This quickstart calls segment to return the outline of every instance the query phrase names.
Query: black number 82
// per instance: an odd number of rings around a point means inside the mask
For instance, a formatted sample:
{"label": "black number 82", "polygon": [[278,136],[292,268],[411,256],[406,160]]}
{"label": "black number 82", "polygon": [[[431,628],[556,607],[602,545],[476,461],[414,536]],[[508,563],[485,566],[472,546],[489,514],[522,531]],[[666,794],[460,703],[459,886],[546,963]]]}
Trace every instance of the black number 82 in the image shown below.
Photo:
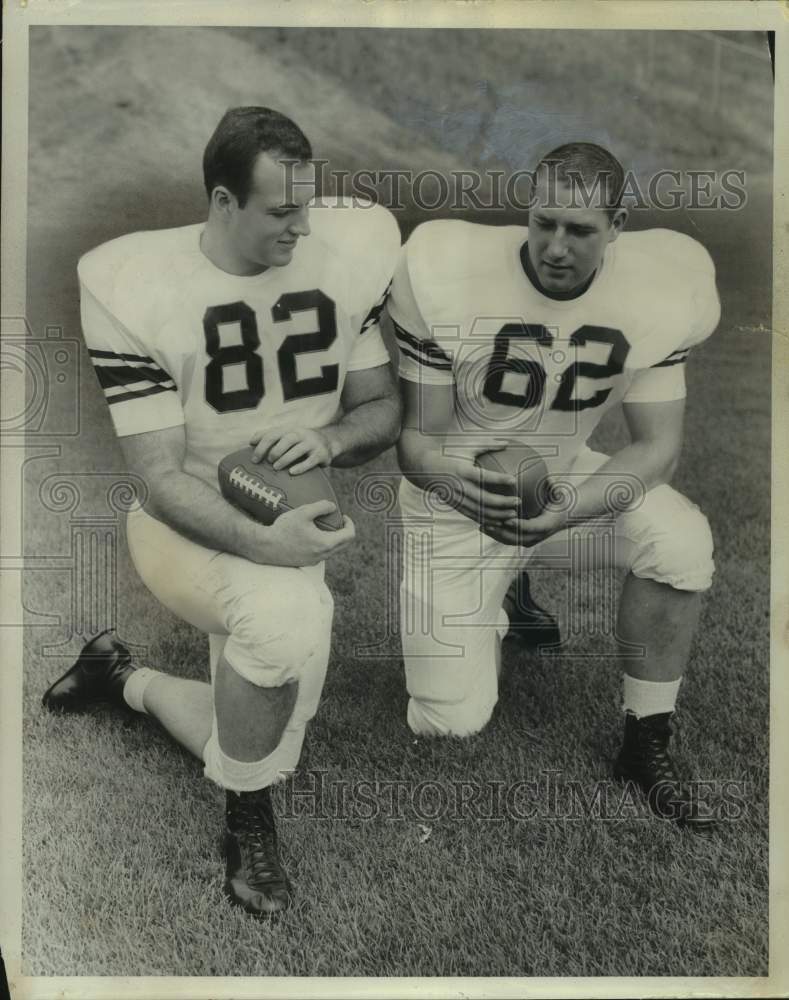
{"label": "black number 82", "polygon": [[[253,309],[243,301],[207,307],[203,320],[206,349],[211,359],[205,367],[205,400],[215,411],[222,413],[256,408],[265,394],[263,360],[259,353],[260,339],[256,315]],[[272,321],[276,323],[289,320],[294,313],[312,310],[317,312],[318,328],[315,332],[288,335],[276,352],[284,400],[288,401],[333,392],[338,388],[339,364],[322,365],[320,375],[301,379],[297,377],[297,355],[324,350],[330,347],[337,337],[335,302],[319,290],[282,294],[272,308]],[[223,390],[223,368],[232,364],[245,366],[246,385],[243,389]],[[240,327],[241,343],[220,346],[219,324],[237,323]]]}

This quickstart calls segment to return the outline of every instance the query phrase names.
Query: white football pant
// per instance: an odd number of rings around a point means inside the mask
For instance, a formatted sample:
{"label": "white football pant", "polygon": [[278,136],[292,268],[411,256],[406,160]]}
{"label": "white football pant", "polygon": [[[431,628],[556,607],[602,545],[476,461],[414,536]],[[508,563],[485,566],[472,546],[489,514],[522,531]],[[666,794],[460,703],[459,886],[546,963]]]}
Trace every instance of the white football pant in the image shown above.
{"label": "white football pant", "polygon": [[128,514],[127,525],[128,548],[142,581],[163,605],[198,629],[209,634],[212,682],[220,654],[237,673],[255,685],[274,688],[297,680],[298,692],[293,712],[277,748],[261,762],[236,762],[224,754],[218,742],[216,714],[204,753],[205,775],[223,787],[238,791],[253,791],[282,779],[297,766],[307,723],[317,712],[329,658],[334,601],[324,582],[324,564],[301,568],[263,565],[197,545],[141,510]]}
{"label": "white football pant", "polygon": [[[570,571],[617,567],[682,590],[699,591],[709,588],[714,570],[711,533],[705,517],[695,505],[666,484],[649,491],[640,506],[607,521],[592,522],[560,532],[529,549],[502,544],[481,533],[474,521],[426,497],[425,493],[403,479],[399,496],[403,525],[403,578],[401,586],[401,631],[409,702],[407,720],[414,733],[468,735],[485,727],[498,698],[497,662],[500,641],[509,626],[502,602],[513,579],[525,568],[567,566]],[[563,478],[577,483],[607,462],[608,456],[584,448]]]}

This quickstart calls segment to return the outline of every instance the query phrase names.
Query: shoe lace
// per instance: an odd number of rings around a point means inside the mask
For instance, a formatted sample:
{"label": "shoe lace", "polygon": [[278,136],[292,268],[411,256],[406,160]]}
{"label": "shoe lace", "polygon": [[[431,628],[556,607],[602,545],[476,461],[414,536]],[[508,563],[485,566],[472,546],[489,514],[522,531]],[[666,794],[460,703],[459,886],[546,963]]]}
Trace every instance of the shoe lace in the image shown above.
{"label": "shoe lace", "polygon": [[641,735],[641,748],[643,756],[648,759],[659,780],[679,784],[679,777],[675,765],[668,748],[665,733],[652,730],[645,727]]}
{"label": "shoe lace", "polygon": [[251,803],[243,802],[238,804],[235,810],[235,817],[239,827],[239,834],[243,839],[246,848],[248,875],[250,884],[269,888],[273,885],[285,885],[284,873],[279,861],[277,837],[272,818],[266,810]]}
{"label": "shoe lace", "polygon": [[270,886],[275,883],[284,885],[284,874],[278,859],[276,841],[270,835],[259,833],[252,833],[248,840],[249,852],[249,879],[251,884]]}

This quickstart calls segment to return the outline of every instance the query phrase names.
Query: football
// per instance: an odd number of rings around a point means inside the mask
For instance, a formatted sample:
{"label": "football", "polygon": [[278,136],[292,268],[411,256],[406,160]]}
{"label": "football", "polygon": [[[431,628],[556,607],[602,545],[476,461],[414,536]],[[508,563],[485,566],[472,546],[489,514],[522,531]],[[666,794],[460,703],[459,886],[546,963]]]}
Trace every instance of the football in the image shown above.
{"label": "football", "polygon": [[[537,516],[544,510],[550,493],[550,486],[547,467],[542,457],[530,445],[512,444],[501,451],[492,451],[479,454],[476,459],[476,464],[490,471],[502,472],[516,476],[521,504],[519,517],[523,519]],[[492,492],[507,492],[502,488],[493,488]]]}
{"label": "football", "polygon": [[298,507],[321,500],[329,500],[337,506],[337,510],[316,519],[315,523],[323,530],[336,530],[343,527],[343,519],[337,498],[329,478],[322,468],[317,467],[298,475],[291,475],[287,469],[277,470],[265,459],[258,463],[252,461],[254,447],[248,446],[225,456],[218,466],[218,477],[221,493],[231,504],[263,524],[270,525],[281,515]]}

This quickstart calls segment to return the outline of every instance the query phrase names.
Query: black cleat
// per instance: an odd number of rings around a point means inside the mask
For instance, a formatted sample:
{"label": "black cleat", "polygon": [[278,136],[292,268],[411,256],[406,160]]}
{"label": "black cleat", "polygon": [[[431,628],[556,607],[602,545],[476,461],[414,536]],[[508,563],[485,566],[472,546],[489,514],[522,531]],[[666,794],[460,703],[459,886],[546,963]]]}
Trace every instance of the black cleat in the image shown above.
{"label": "black cleat", "polygon": [[264,917],[286,909],[291,901],[291,886],[280,863],[274,813],[269,790],[265,788],[258,791],[239,793],[227,791],[225,843],[226,867],[225,893],[230,901],[254,916]]}
{"label": "black cleat", "polygon": [[106,630],[86,644],[74,665],[47,690],[42,699],[43,706],[50,711],[72,712],[81,711],[99,702],[111,702],[125,706],[123,690],[126,681],[135,669],[129,651]]}
{"label": "black cleat", "polygon": [[531,594],[528,571],[523,571],[510,587],[505,599],[504,606],[509,618],[509,628],[504,639],[516,641],[527,649],[538,650],[544,647],[557,646],[561,643],[561,636],[556,618],[536,604]]}
{"label": "black cleat", "polygon": [[668,749],[671,735],[671,713],[664,713],[638,718],[631,713],[626,713],[624,740],[614,767],[614,778],[634,782],[645,794],[651,810],[658,817],[674,821],[680,826],[699,832],[707,832],[715,825],[709,802],[701,802],[687,785],[682,783]]}

